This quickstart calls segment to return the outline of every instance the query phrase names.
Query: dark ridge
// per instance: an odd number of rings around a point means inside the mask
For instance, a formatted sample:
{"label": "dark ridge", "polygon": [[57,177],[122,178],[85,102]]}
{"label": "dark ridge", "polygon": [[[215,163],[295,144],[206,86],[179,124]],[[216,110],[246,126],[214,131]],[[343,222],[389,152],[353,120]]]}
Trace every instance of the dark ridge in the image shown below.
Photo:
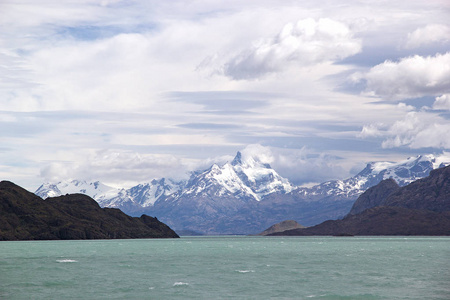
{"label": "dark ridge", "polygon": [[9,181],[1,181],[0,186],[0,240],[31,240],[106,239],[155,238],[178,238],[177,234],[166,225],[155,218],[143,214],[140,218],[128,216],[118,209],[108,208],[101,208],[96,201],[86,195],[75,194],[51,198],[44,200]]}
{"label": "dark ridge", "polygon": [[352,235],[450,235],[450,166],[432,171],[428,177],[416,181],[406,186],[399,188],[389,181],[382,181],[376,186],[368,190],[359,197],[351,211],[343,220],[329,220],[315,226],[302,229],[296,229],[272,234],[276,235],[331,235],[335,236]]}
{"label": "dark ridge", "polygon": [[351,209],[349,213],[351,215],[357,214],[362,212],[367,209],[378,206],[390,195],[394,192],[401,188],[399,186],[392,178],[388,179],[382,181],[377,185],[370,188],[358,197]]}

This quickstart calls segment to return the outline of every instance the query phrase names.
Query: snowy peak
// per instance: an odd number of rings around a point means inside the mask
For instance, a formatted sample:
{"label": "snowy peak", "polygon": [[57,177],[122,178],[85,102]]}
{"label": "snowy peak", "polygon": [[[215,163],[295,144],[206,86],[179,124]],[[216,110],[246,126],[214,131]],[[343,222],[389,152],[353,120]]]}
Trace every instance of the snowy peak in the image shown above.
{"label": "snowy peak", "polygon": [[91,182],[82,181],[76,180],[71,181],[62,181],[55,184],[50,183],[46,183],[40,186],[35,193],[37,195],[44,199],[51,197],[55,197],[67,194],[81,193],[89,196],[96,200],[114,197],[120,190],[101,183],[99,181]]}
{"label": "snowy peak", "polygon": [[251,189],[247,187],[237,175],[232,165],[227,163],[221,167],[214,163],[210,168],[199,174],[193,174],[187,187],[183,194],[198,197],[216,197],[231,196],[252,197],[259,201],[259,198]]}
{"label": "snowy peak", "polygon": [[246,157],[244,161],[240,152],[239,151],[231,164],[237,175],[247,186],[251,188],[253,192],[261,196],[276,192],[287,193],[292,190],[292,186],[288,180],[282,177],[267,163],[262,162],[257,156],[252,156]]}
{"label": "snowy peak", "polygon": [[398,162],[374,162],[368,163],[366,167],[359,173],[355,176],[344,180],[334,180],[325,182],[311,188],[300,188],[296,189],[296,193],[305,197],[314,197],[318,198],[325,197],[334,197],[355,198],[371,187],[376,185],[383,180],[393,178],[400,186],[404,186],[414,181],[428,176],[431,170],[445,166],[450,165],[450,155],[444,154],[439,156],[429,155],[419,155],[414,157],[410,157],[405,160]]}
{"label": "snowy peak", "polygon": [[98,181],[94,182],[89,182],[76,180],[59,182],[55,184],[47,183],[40,186],[35,193],[37,195],[44,199],[51,197],[55,197],[67,194],[79,193],[86,194],[98,202],[101,207],[110,207],[124,209],[128,211],[133,211],[152,206],[157,200],[165,198],[181,190],[185,186],[184,182],[178,182],[168,179],[153,179],[150,183],[139,184],[129,189],[119,189],[108,186]]}
{"label": "snowy peak", "polygon": [[55,197],[63,195],[63,193],[59,190],[58,185],[59,184],[48,183],[44,183],[36,190],[35,194],[40,197],[44,199],[51,197]]}
{"label": "snowy peak", "polygon": [[214,164],[208,169],[201,173],[193,174],[189,181],[188,188],[184,193],[198,196],[202,195],[217,196],[231,195],[241,198],[249,198],[259,201],[266,195],[274,192],[287,193],[292,190],[292,186],[287,179],[282,177],[266,163],[261,162],[258,158],[253,156],[243,157],[240,151],[236,155],[231,163],[227,163],[221,166]]}
{"label": "snowy peak", "polygon": [[239,150],[231,163],[232,166],[235,167],[241,166],[243,168],[264,168],[271,169],[271,165],[267,163],[263,163],[259,157],[255,155],[243,157],[242,153]]}
{"label": "snowy peak", "polygon": [[235,166],[236,165],[241,165],[242,163],[242,155],[240,151],[238,151],[235,157],[231,163],[231,165]]}
{"label": "snowy peak", "polygon": [[[437,156],[431,155],[419,155],[414,157],[410,157],[405,160],[398,162],[374,162],[367,164],[366,168],[354,177],[367,178],[367,182],[371,187],[382,180],[392,178],[401,186],[406,185],[418,179],[428,176],[431,170],[439,168],[450,164],[450,158],[446,155]],[[378,182],[373,183],[374,180]]]}
{"label": "snowy peak", "polygon": [[148,207],[153,205],[157,200],[162,199],[175,193],[182,189],[184,184],[181,182],[176,182],[172,180],[163,178],[161,179],[155,179],[150,182],[146,184],[140,184],[131,188],[126,191],[126,195],[135,203],[140,205],[143,207]]}

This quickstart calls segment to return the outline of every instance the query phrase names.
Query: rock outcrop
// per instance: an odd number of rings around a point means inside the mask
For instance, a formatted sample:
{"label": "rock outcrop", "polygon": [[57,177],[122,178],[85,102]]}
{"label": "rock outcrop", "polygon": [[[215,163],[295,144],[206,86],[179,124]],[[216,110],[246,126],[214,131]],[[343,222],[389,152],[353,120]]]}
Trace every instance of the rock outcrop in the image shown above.
{"label": "rock outcrop", "polygon": [[259,235],[263,236],[279,232],[283,232],[283,231],[301,228],[306,228],[293,220],[287,220],[273,225],[262,232],[257,235]]}

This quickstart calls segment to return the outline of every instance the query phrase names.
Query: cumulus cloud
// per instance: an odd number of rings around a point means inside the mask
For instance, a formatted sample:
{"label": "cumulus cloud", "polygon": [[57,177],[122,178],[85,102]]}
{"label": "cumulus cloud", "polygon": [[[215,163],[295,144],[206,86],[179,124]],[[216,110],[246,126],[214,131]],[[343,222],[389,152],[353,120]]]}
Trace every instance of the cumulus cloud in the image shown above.
{"label": "cumulus cloud", "polygon": [[437,96],[433,105],[433,109],[438,110],[450,110],[450,94],[445,94],[443,95],[438,97]]}
{"label": "cumulus cloud", "polygon": [[267,74],[280,71],[293,63],[299,66],[307,66],[318,63],[338,61],[346,57],[351,56],[361,51],[361,42],[353,37],[352,33],[348,26],[343,23],[326,18],[322,18],[317,21],[311,18],[297,21],[297,24],[289,23],[284,26],[280,33],[276,36],[267,40],[259,41],[251,48],[243,51],[230,59],[223,65],[223,74],[234,79],[255,79],[263,76]]}
{"label": "cumulus cloud", "polygon": [[388,127],[384,124],[372,124],[364,127],[360,135],[362,137],[371,137],[378,136],[383,137],[382,148],[393,148],[405,146],[413,149],[424,148],[431,148],[450,149],[450,124],[445,120],[425,112],[408,112],[402,120],[398,120]]}
{"label": "cumulus cloud", "polygon": [[408,34],[408,37],[404,47],[408,48],[417,48],[421,46],[437,42],[446,42],[450,41],[450,27],[442,24],[429,24],[429,25],[417,29],[413,32]]}
{"label": "cumulus cloud", "polygon": [[365,93],[369,95],[378,96],[389,99],[396,100],[407,98],[413,98],[434,95],[441,95],[450,91],[450,52],[443,54],[437,54],[434,56],[425,57],[417,55],[404,58],[397,62],[387,61],[372,68],[367,73],[356,75],[356,80],[363,80],[366,84],[366,88]]}

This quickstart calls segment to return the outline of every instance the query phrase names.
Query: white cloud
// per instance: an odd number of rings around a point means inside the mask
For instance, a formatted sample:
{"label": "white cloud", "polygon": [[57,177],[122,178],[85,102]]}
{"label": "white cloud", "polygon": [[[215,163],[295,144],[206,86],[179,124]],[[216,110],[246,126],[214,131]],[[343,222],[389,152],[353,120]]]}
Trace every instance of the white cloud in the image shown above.
{"label": "white cloud", "polygon": [[450,52],[443,54],[437,54],[434,56],[425,57],[417,55],[410,57],[402,58],[399,62],[387,61],[372,68],[367,72],[359,75],[358,79],[366,81],[366,94],[397,100],[407,98],[411,98],[448,93],[450,90]]}
{"label": "white cloud", "polygon": [[[208,167],[221,154],[221,163],[248,144],[258,143],[271,146],[272,155],[266,157],[274,168],[294,181],[300,182],[342,178],[342,161],[350,162],[345,169],[375,153],[382,159],[386,152],[373,149],[373,141],[395,137],[387,131],[412,108],[399,108],[386,102],[374,104],[369,97],[349,93],[337,87],[355,69],[375,65],[389,58],[396,62],[392,69],[403,67],[398,58],[417,53],[398,46],[404,37],[427,24],[449,24],[447,12],[440,3],[419,0],[387,4],[377,1],[329,1],[320,4],[312,0],[283,2],[272,0],[187,1],[53,0],[0,1],[0,157],[3,179],[27,178],[32,183],[40,182],[39,169],[48,178],[73,177],[111,182],[147,180],[152,177],[171,177],[173,173]],[[445,76],[438,76],[448,65],[442,59],[448,55],[425,57],[438,51],[421,47],[425,67],[415,73],[411,66],[420,66],[420,59],[412,62],[395,76],[379,75],[386,78],[387,84],[374,79],[367,90],[376,96],[395,97],[429,94],[434,96],[449,95]],[[436,112],[428,110],[427,122],[445,128],[445,120],[436,117]],[[433,37],[432,49],[445,49],[448,43]],[[179,100],[167,96],[175,92],[190,93],[189,99]],[[354,141],[354,133],[370,122],[362,134],[367,139]],[[437,98],[433,109],[445,109],[448,101]],[[210,69],[221,70],[220,76],[211,76]],[[196,68],[204,59],[205,73]],[[100,153],[109,153],[117,160],[104,158]]]}
{"label": "white cloud", "polygon": [[376,137],[382,136],[382,133],[380,129],[385,127],[386,126],[382,123],[374,123],[376,124],[372,124],[364,125],[361,131],[357,136],[361,138],[365,138]]}
{"label": "white cloud", "polygon": [[281,71],[289,65],[293,63],[299,67],[309,66],[313,64],[319,64],[325,62],[329,62],[338,61],[344,58],[355,54],[361,51],[361,42],[353,37],[352,33],[348,26],[343,23],[326,18],[322,18],[317,21],[311,18],[297,21],[297,24],[290,23],[286,24],[278,35],[267,40],[256,42],[254,46],[229,59],[223,66],[223,74],[234,79],[253,79],[261,77],[269,73]]}
{"label": "white cloud", "polygon": [[405,48],[417,48],[421,46],[433,43],[440,42],[446,42],[450,41],[450,27],[443,24],[430,24],[423,27],[417,29],[413,32],[408,34],[408,38],[405,44]]}
{"label": "white cloud", "polygon": [[445,94],[443,95],[438,97],[437,96],[433,105],[433,109],[438,110],[450,110],[450,94]]}
{"label": "white cloud", "polygon": [[160,178],[165,176],[176,179],[186,179],[188,175],[187,171],[197,164],[192,161],[182,159],[173,155],[165,154],[141,154],[134,152],[119,150],[86,150],[75,153],[72,151],[70,160],[62,161],[55,161],[48,164],[41,168],[40,173],[41,177],[47,181],[52,182],[73,179],[98,180],[110,184],[118,186],[129,185],[134,185],[140,182],[148,182],[155,178]]}
{"label": "white cloud", "polygon": [[335,156],[323,152],[319,154],[315,151],[306,147],[302,147],[301,149],[273,149],[274,155],[274,160],[271,165],[282,176],[289,178],[293,183],[303,185],[321,183],[328,180],[339,179],[343,179],[349,175],[340,164],[345,162],[338,160]]}
{"label": "white cloud", "polygon": [[427,148],[450,149],[450,123],[446,120],[424,111],[422,112],[408,112],[402,120],[398,120],[388,127],[384,124],[372,124],[364,127],[360,135],[362,137],[383,137],[382,148],[395,148],[405,146],[414,149]]}
{"label": "white cloud", "polygon": [[270,148],[269,147],[265,147],[258,144],[251,144],[241,151],[242,157],[244,161],[249,158],[257,158],[260,162],[268,164],[271,164],[274,160],[273,154]]}
{"label": "white cloud", "polygon": [[256,157],[263,163],[267,163],[282,176],[288,178],[293,183],[298,184],[319,183],[327,180],[341,178],[347,175],[343,168],[336,163],[336,158],[332,155],[324,153],[318,154],[314,151],[305,147],[298,149],[282,149],[274,147],[269,147],[258,144],[251,144],[241,151],[243,161],[249,157]]}

